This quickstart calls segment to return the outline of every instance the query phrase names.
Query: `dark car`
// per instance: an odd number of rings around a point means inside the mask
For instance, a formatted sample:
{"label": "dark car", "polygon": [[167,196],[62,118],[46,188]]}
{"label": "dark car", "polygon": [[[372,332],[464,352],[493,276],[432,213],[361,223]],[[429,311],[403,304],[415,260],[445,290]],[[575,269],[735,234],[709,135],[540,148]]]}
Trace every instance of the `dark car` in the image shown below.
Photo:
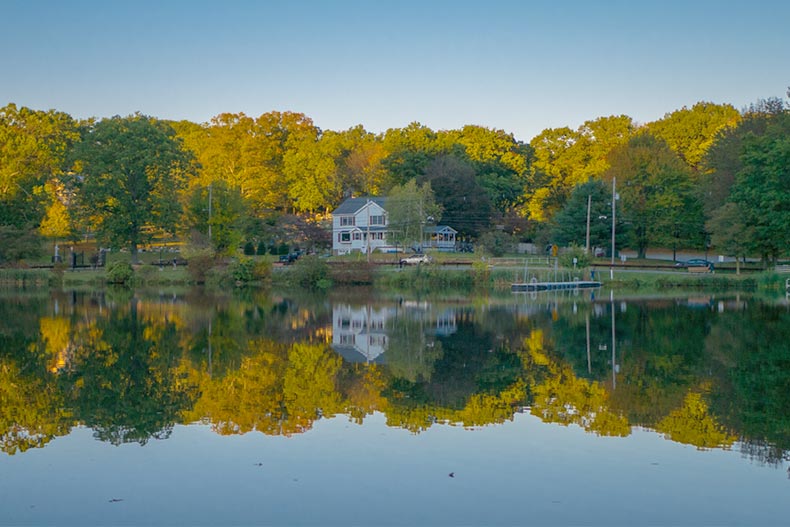
{"label": "dark car", "polygon": [[714,263],[704,259],[691,259],[684,262],[677,262],[675,267],[689,268],[693,268],[706,267],[710,272],[714,272]]}

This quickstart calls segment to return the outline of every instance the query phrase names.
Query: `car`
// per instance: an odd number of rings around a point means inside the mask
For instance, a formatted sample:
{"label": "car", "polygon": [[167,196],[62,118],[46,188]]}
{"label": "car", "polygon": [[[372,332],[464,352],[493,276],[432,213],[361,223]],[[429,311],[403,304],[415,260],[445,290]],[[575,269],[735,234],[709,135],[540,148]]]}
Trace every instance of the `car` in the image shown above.
{"label": "car", "polygon": [[690,259],[684,262],[678,262],[674,265],[677,267],[688,268],[692,268],[707,267],[710,272],[714,272],[714,263],[704,259]]}
{"label": "car", "polygon": [[416,254],[401,259],[399,262],[400,266],[407,265],[415,265],[428,264],[432,263],[432,259],[429,255],[423,254]]}

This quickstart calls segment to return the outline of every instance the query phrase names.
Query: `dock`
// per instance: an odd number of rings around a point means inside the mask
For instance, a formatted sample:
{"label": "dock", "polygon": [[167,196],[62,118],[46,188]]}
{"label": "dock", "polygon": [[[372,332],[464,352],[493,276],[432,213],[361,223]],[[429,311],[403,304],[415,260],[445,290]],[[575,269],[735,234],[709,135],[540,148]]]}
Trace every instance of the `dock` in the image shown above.
{"label": "dock", "polygon": [[593,288],[598,288],[602,286],[601,282],[595,281],[574,281],[552,282],[539,282],[534,280],[530,282],[518,283],[511,283],[511,292],[530,292],[537,291],[560,290],[584,289]]}

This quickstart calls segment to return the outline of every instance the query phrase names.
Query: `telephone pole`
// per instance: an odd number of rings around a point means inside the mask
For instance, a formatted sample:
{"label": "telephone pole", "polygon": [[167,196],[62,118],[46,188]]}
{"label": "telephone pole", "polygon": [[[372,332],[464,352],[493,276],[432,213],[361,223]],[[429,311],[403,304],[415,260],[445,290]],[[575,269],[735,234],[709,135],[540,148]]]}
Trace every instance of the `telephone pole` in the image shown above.
{"label": "telephone pole", "polygon": [[612,186],[612,216],[611,239],[611,254],[610,275],[610,279],[613,279],[613,272],[615,253],[615,241],[616,237],[615,233],[616,223],[616,202],[617,198],[616,189],[616,177],[613,177]]}

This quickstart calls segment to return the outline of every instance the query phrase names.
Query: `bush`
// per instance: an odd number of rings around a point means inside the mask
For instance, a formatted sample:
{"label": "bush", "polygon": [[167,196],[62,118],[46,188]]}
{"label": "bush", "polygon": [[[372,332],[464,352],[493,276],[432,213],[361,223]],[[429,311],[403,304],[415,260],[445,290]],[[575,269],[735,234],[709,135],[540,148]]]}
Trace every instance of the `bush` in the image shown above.
{"label": "bush", "polygon": [[327,289],[331,284],[329,267],[326,261],[315,255],[308,255],[297,260],[290,271],[292,279],[295,283],[303,287],[310,288]]}
{"label": "bush", "polygon": [[333,283],[345,285],[369,285],[374,283],[375,265],[364,260],[356,261],[343,262],[342,265],[336,265],[330,268],[330,276]]}
{"label": "bush", "polygon": [[201,284],[205,283],[208,272],[216,264],[216,257],[214,251],[208,247],[190,247],[183,250],[182,255],[187,259],[187,271],[191,279],[196,283]]}
{"label": "bush", "polygon": [[106,279],[108,283],[122,285],[129,285],[134,275],[134,271],[132,267],[128,262],[117,260],[109,263],[106,269]]}
{"label": "bush", "polygon": [[258,255],[263,255],[267,254],[267,249],[266,244],[262,241],[260,241],[257,246],[256,253]]}
{"label": "bush", "polygon": [[[588,253],[586,255],[583,247],[572,245],[559,256],[559,263],[562,267],[571,269],[575,267],[577,269],[584,269],[590,266],[592,259],[592,255]],[[574,257],[576,259],[576,263],[574,266]]]}
{"label": "bush", "polygon": [[514,239],[509,235],[501,231],[489,231],[481,236],[478,241],[478,246],[481,247],[484,252],[495,257],[502,257],[511,247]]}
{"label": "bush", "polygon": [[255,253],[255,246],[252,241],[247,241],[249,242],[246,242],[243,248],[243,254],[247,256],[253,256]]}
{"label": "bush", "polygon": [[153,265],[144,265],[135,270],[135,277],[136,281],[140,281],[144,284],[153,281],[152,279],[158,276],[160,272],[159,268]]}
{"label": "bush", "polygon": [[271,277],[271,263],[264,260],[257,260],[250,258],[240,258],[230,265],[230,275],[236,285],[243,285],[255,282],[262,282],[269,281]]}

